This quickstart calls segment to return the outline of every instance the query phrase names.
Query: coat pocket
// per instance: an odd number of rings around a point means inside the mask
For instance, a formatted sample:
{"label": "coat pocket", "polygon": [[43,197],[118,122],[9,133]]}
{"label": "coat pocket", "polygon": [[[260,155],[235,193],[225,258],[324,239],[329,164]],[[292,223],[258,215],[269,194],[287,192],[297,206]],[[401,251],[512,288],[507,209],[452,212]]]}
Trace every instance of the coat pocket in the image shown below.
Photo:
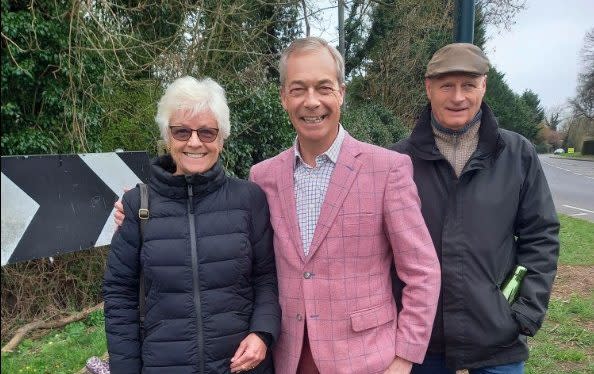
{"label": "coat pocket", "polygon": [[395,308],[389,301],[384,304],[379,306],[368,308],[351,313],[350,317],[353,331],[359,332],[385,324],[395,319]]}
{"label": "coat pocket", "polygon": [[499,288],[498,286],[495,291],[498,301],[500,313],[500,325],[497,336],[499,337],[496,345],[500,347],[506,347],[515,344],[520,333],[520,329],[518,324],[513,316],[513,312],[509,303]]}

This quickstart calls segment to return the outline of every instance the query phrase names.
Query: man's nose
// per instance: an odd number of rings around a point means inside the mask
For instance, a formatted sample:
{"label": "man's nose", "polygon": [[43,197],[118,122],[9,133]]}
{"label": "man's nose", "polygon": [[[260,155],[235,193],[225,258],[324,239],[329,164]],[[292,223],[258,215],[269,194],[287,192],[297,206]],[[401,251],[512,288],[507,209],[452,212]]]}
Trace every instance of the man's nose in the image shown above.
{"label": "man's nose", "polygon": [[309,87],[306,92],[305,94],[305,98],[304,105],[308,108],[314,108],[319,107],[320,103],[317,91],[313,87]]}
{"label": "man's nose", "polygon": [[457,102],[465,100],[465,96],[462,87],[455,87],[453,94],[452,99]]}

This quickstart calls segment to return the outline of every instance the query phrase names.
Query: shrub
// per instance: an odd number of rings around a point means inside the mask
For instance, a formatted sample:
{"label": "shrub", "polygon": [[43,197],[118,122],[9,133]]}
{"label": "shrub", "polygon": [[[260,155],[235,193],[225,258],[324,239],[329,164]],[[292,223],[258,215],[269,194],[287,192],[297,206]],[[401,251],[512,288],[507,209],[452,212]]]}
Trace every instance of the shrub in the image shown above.
{"label": "shrub", "polygon": [[101,290],[108,248],[102,247],[85,251],[81,251],[63,255],[56,257],[52,263],[47,259],[40,259],[2,266],[1,287],[1,317],[2,321],[1,330],[2,341],[8,340],[19,326],[38,318],[48,318],[69,311],[79,311],[102,301]]}
{"label": "shrub", "polygon": [[591,140],[586,140],[583,142],[582,149],[582,155],[594,155],[594,139],[589,139]]}
{"label": "shrub", "polygon": [[538,152],[536,153],[542,154],[551,152],[551,145],[550,145],[546,143],[539,143],[535,145],[535,150]]}
{"label": "shrub", "polygon": [[272,82],[261,87],[248,87],[232,83],[225,85],[231,113],[231,123],[232,129],[230,138],[226,142],[222,155],[227,171],[241,178],[247,178],[251,166],[263,160],[274,156],[283,150],[291,146],[295,136],[293,128],[281,104],[277,85]]}
{"label": "shrub", "polygon": [[343,112],[342,119],[342,123],[352,136],[362,141],[386,147],[404,138],[408,135],[408,131],[401,121],[388,109],[379,104],[367,102],[366,103],[350,106]]}
{"label": "shrub", "polygon": [[142,81],[132,81],[125,85],[111,87],[101,99],[103,111],[102,126],[99,134],[97,134],[99,144],[103,152],[111,152],[119,148],[129,151],[147,151],[151,155],[156,155],[157,142],[160,138],[160,133],[154,119],[156,113],[157,103],[164,90],[157,81],[149,80]]}

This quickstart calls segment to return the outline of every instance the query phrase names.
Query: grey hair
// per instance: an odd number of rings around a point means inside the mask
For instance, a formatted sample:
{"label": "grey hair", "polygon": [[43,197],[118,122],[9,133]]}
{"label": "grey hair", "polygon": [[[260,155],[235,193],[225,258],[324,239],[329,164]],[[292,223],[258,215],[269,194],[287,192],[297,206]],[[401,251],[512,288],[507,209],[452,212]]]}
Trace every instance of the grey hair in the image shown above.
{"label": "grey hair", "polygon": [[199,80],[190,76],[186,76],[177,79],[168,86],[158,104],[157,112],[155,120],[159,126],[162,138],[168,142],[168,131],[169,121],[174,112],[178,110],[186,110],[193,115],[210,110],[216,119],[221,136],[221,140],[228,138],[230,134],[230,118],[229,109],[224,89],[216,82],[210,78],[206,78]]}
{"label": "grey hair", "polygon": [[287,60],[292,53],[299,52],[316,51],[324,48],[328,50],[335,62],[337,74],[337,80],[340,85],[344,84],[345,80],[345,76],[344,74],[345,70],[344,59],[338,50],[323,39],[318,37],[307,37],[294,40],[282,53],[279,63],[280,84],[282,88],[285,84],[286,76]]}

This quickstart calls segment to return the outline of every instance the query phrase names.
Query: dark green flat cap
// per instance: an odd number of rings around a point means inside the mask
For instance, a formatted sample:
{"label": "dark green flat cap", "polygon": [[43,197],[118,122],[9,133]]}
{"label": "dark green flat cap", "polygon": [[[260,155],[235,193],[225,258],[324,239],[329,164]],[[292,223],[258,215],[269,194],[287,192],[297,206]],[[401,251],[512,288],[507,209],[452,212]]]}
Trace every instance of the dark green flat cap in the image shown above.
{"label": "dark green flat cap", "polygon": [[489,69],[489,60],[480,48],[472,44],[466,43],[453,43],[445,46],[438,50],[433,56],[427,66],[425,77],[430,78],[451,73],[466,73],[470,74],[483,75],[487,73]]}

